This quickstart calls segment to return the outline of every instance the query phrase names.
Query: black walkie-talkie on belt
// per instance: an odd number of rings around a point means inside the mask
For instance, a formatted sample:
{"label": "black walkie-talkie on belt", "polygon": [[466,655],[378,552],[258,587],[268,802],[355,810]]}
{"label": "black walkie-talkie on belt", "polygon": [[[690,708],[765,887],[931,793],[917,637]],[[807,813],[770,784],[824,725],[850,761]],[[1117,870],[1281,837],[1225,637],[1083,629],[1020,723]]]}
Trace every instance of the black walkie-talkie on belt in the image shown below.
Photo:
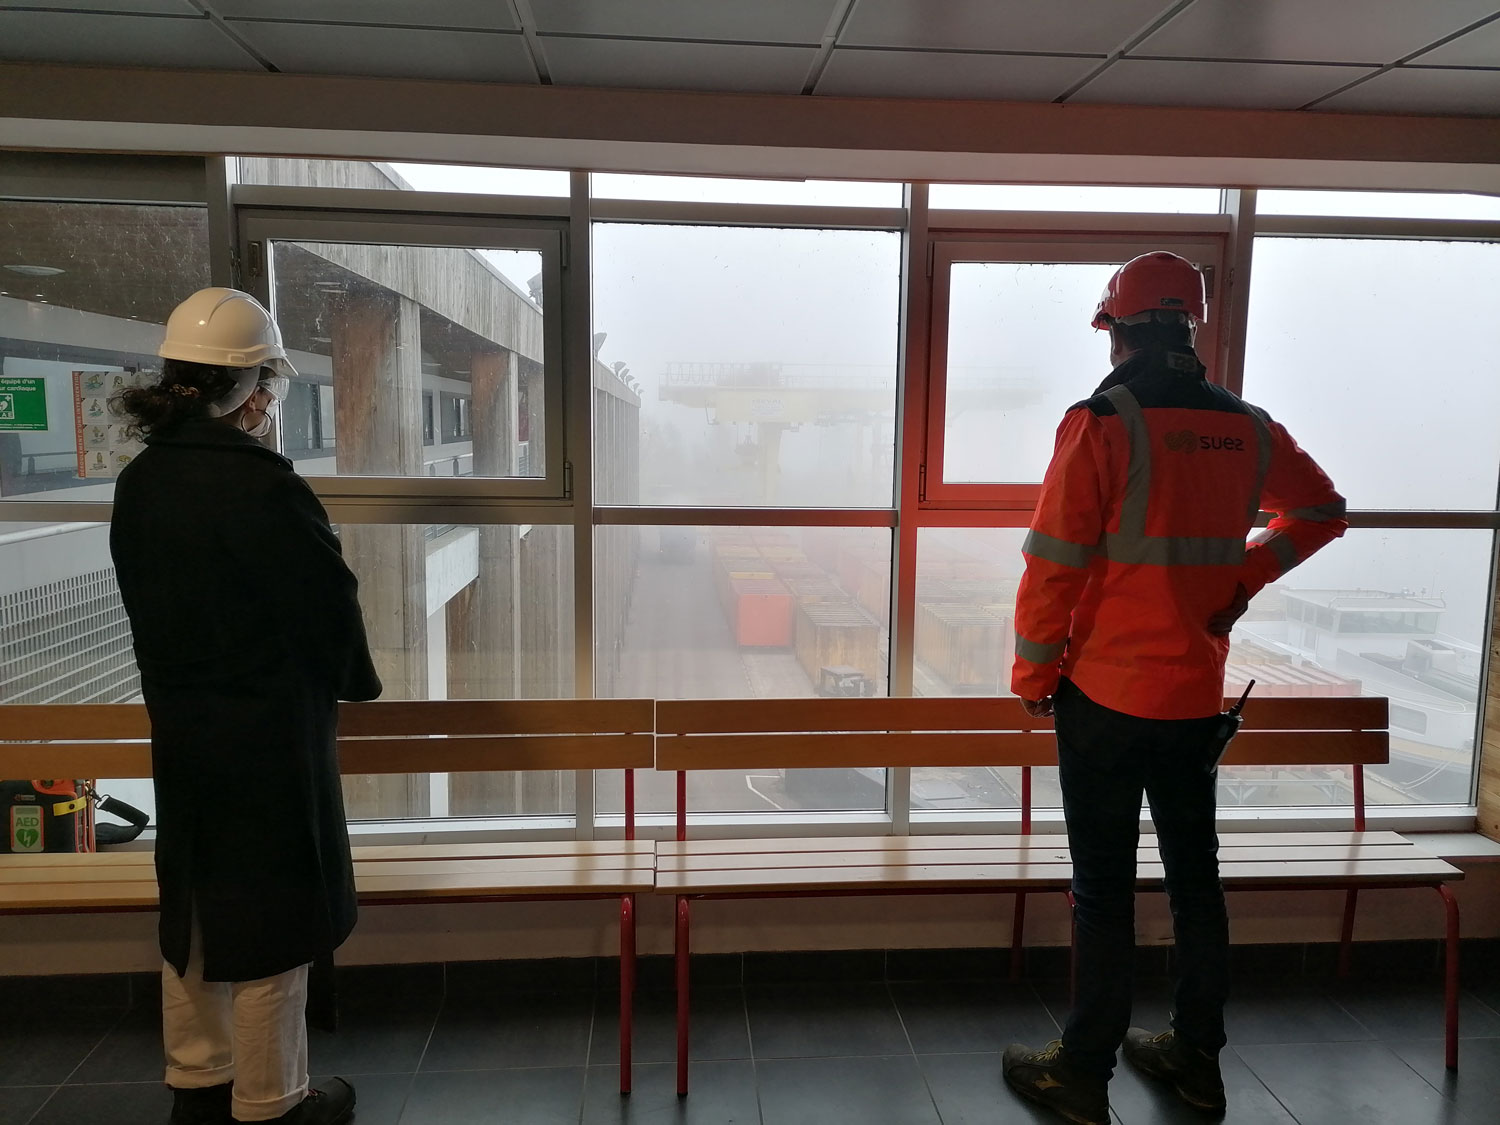
{"label": "black walkie-talkie on belt", "polygon": [[1237,702],[1227,711],[1219,715],[1212,745],[1213,755],[1205,770],[1211,773],[1217,769],[1230,743],[1239,731],[1243,721],[1242,714],[1243,708],[1256,681],[1251,679]]}

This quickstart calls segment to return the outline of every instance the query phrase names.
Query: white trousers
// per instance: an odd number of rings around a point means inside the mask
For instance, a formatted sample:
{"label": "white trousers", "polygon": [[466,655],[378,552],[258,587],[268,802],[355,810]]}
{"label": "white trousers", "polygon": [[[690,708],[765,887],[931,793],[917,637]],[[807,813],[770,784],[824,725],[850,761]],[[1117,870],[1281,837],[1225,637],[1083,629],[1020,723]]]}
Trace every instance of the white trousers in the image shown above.
{"label": "white trousers", "polygon": [[308,1049],[305,1017],[308,965],[258,981],[236,983],[204,982],[200,936],[195,925],[186,976],[180,978],[170,964],[163,965],[163,1030],[167,1063],[166,1080],[169,1087],[191,1089],[233,1083],[232,1114],[236,1121],[250,1122],[274,1120],[300,1104],[308,1090]]}

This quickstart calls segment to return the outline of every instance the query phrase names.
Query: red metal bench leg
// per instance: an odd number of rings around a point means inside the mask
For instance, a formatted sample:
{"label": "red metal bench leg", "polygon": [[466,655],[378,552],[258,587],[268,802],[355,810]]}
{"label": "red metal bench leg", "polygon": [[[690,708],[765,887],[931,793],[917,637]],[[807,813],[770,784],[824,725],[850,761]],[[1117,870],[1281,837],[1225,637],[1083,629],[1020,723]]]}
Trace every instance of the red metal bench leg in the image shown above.
{"label": "red metal bench leg", "polygon": [[1070,890],[1066,895],[1070,910],[1070,970],[1069,974],[1070,996],[1070,1006],[1076,1003],[1077,979],[1077,938],[1076,901],[1073,894]]}
{"label": "red metal bench leg", "polygon": [[1015,896],[1010,974],[1012,981],[1019,981],[1022,976],[1024,953],[1024,931],[1027,897],[1026,891],[1018,891]]}
{"label": "red metal bench leg", "polygon": [[635,895],[624,895],[621,900],[620,939],[620,1089],[622,1094],[630,1094],[632,1085],[633,1004],[636,976],[636,940]]}
{"label": "red metal bench leg", "polygon": [[1447,1069],[1456,1070],[1458,1066],[1459,1002],[1460,966],[1460,918],[1458,901],[1452,891],[1445,883],[1436,887],[1444,902],[1446,919],[1445,962],[1445,1064]]}
{"label": "red metal bench leg", "polygon": [[686,897],[678,896],[677,901],[675,964],[677,1001],[677,1094],[684,1097],[688,1092],[688,1060],[690,997],[689,993],[690,981],[690,916],[689,901]]}
{"label": "red metal bench leg", "polygon": [[1346,899],[1342,925],[1337,973],[1339,979],[1345,979],[1350,975],[1352,954],[1352,944],[1356,909],[1358,898],[1358,888],[1349,888],[1346,893]]}

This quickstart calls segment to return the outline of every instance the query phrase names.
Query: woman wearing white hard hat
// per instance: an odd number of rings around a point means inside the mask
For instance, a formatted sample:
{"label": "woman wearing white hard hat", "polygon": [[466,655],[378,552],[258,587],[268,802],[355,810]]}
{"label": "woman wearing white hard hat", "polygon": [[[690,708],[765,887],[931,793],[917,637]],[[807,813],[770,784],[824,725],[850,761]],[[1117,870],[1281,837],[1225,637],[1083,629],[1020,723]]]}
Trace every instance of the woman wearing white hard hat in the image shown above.
{"label": "woman wearing white hard hat", "polygon": [[355,924],[354,886],[335,744],[338,699],[374,699],[382,690],[370,657],[353,576],[319,502],[288,461],[261,443],[293,371],[275,323],[253,296],[213,287],[191,295],[168,318],[160,381],[123,391],[115,402],[147,447],[118,477],[110,539],[120,591],[132,626],[143,694],[152,723],[167,1082],[174,1092],[171,1125],[225,1125],[236,1120],[338,1125],[353,1118],[354,1089],[338,1078],[324,1091],[309,1088],[306,1026],[309,968],[326,965]]}

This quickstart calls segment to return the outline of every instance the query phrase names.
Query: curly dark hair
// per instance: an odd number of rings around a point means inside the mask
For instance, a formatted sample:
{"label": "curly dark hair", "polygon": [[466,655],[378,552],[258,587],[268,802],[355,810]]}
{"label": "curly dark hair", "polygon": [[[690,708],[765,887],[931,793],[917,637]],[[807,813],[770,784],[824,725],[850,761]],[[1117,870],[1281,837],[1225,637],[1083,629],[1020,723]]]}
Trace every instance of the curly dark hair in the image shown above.
{"label": "curly dark hair", "polygon": [[1178,314],[1170,313],[1141,323],[1131,324],[1116,322],[1111,325],[1111,330],[1122,345],[1130,351],[1165,351],[1191,348],[1193,343],[1193,332],[1188,322]]}
{"label": "curly dark hair", "polygon": [[239,377],[239,369],[165,358],[160,379],[153,385],[124,388],[111,398],[111,412],[129,419],[126,432],[132,437],[143,438],[155,433],[169,431],[185,420],[207,416],[209,404],[221,398],[233,389]]}

